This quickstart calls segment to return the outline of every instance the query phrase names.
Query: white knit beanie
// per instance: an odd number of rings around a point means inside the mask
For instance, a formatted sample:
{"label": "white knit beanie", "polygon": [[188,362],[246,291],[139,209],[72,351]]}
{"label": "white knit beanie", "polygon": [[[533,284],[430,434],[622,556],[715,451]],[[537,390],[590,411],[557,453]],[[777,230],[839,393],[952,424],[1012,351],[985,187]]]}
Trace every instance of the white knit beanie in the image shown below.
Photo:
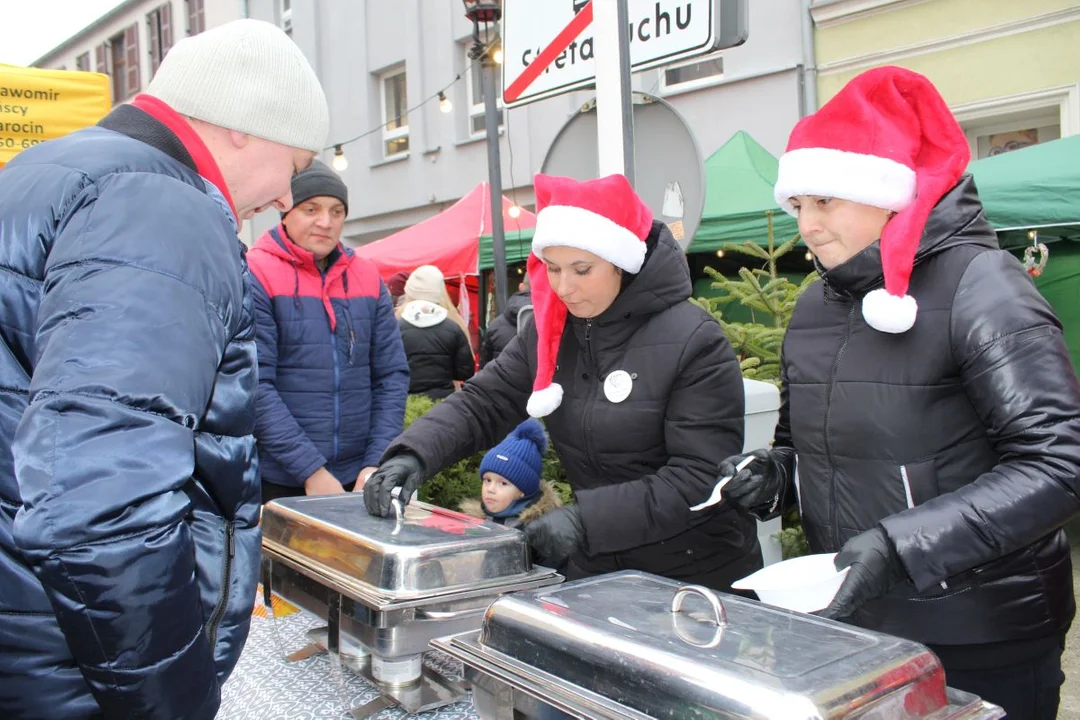
{"label": "white knit beanie", "polygon": [[281,29],[270,23],[249,18],[233,21],[179,41],[168,52],[146,91],[183,115],[291,147],[319,152],[324,146],[330,128],[327,101],[316,74],[299,48]]}
{"label": "white knit beanie", "polygon": [[430,265],[425,265],[417,268],[411,273],[405,284],[405,293],[410,299],[427,301],[442,305],[446,291],[444,275],[437,267]]}

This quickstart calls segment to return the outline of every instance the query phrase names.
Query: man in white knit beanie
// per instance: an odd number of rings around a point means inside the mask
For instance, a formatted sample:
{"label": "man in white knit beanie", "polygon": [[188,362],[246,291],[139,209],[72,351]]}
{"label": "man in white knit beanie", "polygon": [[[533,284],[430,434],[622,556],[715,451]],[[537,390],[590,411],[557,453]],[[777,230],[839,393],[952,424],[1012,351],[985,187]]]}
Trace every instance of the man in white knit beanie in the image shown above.
{"label": "man in white knit beanie", "polygon": [[146,93],[114,110],[97,125],[25,150],[0,171],[0,523],[0,717],[213,719],[220,705],[220,689],[239,658],[248,631],[260,557],[258,473],[254,435],[257,372],[251,286],[238,231],[240,222],[266,207],[291,208],[291,175],[309,165],[328,134],[328,110],[318,79],[300,51],[281,30],[267,23],[243,19],[181,41],[168,53]]}

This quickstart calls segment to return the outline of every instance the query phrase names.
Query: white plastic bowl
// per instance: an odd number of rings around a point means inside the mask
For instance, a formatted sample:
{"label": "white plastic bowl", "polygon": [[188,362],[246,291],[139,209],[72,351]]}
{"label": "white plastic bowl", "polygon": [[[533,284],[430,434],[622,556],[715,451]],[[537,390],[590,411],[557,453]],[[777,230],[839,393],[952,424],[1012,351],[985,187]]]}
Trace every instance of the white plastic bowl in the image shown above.
{"label": "white plastic bowl", "polygon": [[833,563],[836,553],[803,556],[770,565],[732,584],[733,589],[754,591],[762,602],[778,607],[805,613],[815,612],[827,607],[836,594],[848,572],[848,568],[838,572]]}

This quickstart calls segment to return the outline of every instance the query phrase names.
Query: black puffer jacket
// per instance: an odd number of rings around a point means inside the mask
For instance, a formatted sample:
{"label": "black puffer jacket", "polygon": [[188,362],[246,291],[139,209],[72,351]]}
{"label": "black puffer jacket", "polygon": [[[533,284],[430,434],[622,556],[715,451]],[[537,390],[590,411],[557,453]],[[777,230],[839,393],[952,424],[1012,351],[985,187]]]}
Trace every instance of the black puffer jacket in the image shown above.
{"label": "black puffer jacket", "polygon": [[[565,388],[562,404],[545,423],[580,505],[587,537],[586,551],[571,558],[568,574],[571,578],[623,569],[637,569],[722,589],[762,565],[754,521],[723,505],[695,514],[688,509],[710,495],[720,461],[742,449],[744,400],[741,372],[729,343],[715,320],[687,301],[692,289],[685,257],[664,224],[656,222],[649,240],[645,265],[606,312],[589,322],[571,318],[562,337],[554,380]],[[429,475],[463,457],[494,445],[526,417],[525,409],[535,374],[537,334],[529,323],[500,355],[457,393],[414,423],[387,451],[388,457],[406,450],[420,456]],[[634,382],[629,398],[619,404],[607,401],[602,388],[605,376],[620,369],[632,374]]]}
{"label": "black puffer jacket", "polygon": [[828,272],[800,298],[784,343],[786,404],[777,433],[777,445],[794,443],[798,456],[798,481],[805,528],[813,552],[832,552],[856,533],[881,524],[894,543],[911,580],[883,600],[869,604],[856,620],[860,625],[933,645],[966,645],[1029,640],[1064,633],[1074,613],[1070,556],[1062,525],[1080,510],[1080,388],[1064,345],[1059,323],[1017,260],[998,248],[970,177],[966,177],[934,208],[920,246],[909,292],[919,304],[915,327],[899,336],[877,332],[863,322],[860,299],[883,281],[878,244]]}
{"label": "black puffer jacket", "polygon": [[446,310],[435,304],[425,301],[412,301],[401,308],[398,319],[401,336],[410,371],[409,394],[422,394],[437,400],[451,395],[455,390],[454,381],[465,381],[472,377],[475,371],[475,362],[465,333],[455,322],[447,317]]}
{"label": "black puffer jacket", "polygon": [[488,327],[482,344],[480,358],[482,366],[487,364],[500,354],[513,337],[517,334],[518,318],[521,309],[531,304],[531,295],[527,290],[513,294],[507,301],[507,306],[503,313],[494,318]]}

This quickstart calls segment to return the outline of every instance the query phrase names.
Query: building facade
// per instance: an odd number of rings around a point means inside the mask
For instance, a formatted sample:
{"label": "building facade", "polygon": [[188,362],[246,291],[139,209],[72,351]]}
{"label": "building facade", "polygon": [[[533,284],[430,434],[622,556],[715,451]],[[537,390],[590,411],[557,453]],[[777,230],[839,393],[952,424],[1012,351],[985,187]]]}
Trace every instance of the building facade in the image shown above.
{"label": "building facade", "polygon": [[853,77],[869,67],[888,64],[899,65],[924,74],[936,84],[967,133],[973,156],[977,159],[1080,132],[1080,4],[1074,0],[824,0],[815,0],[811,9],[815,30],[819,98],[824,102]]}
{"label": "building facade", "polygon": [[110,76],[114,104],[126,102],[145,89],[164,56],[177,40],[240,17],[244,8],[235,0],[127,0],[31,64],[35,67],[99,72]]}
{"label": "building facade", "polygon": [[[467,57],[472,31],[461,0],[250,0],[247,5],[251,17],[272,21],[286,29],[311,61],[328,95],[331,112],[330,146],[341,143],[349,166],[341,173],[350,189],[350,214],[344,234],[353,245],[373,241],[438,213],[488,178],[486,142],[479,66]],[[751,0],[749,40],[742,46],[674,66],[634,74],[633,89],[665,98],[686,121],[705,158],[739,130],[747,130],[770,151],[780,153],[791,128],[808,105],[804,71],[809,51],[808,0]],[[560,129],[595,93],[581,90],[501,112],[500,139],[503,191],[524,207],[532,206],[532,175],[539,170]],[[681,0],[657,0],[655,14],[676,16]],[[277,221],[270,212],[255,220],[257,231]],[[661,138],[636,137],[637,142],[662,142]],[[334,153],[328,149],[323,158],[329,163]]]}

